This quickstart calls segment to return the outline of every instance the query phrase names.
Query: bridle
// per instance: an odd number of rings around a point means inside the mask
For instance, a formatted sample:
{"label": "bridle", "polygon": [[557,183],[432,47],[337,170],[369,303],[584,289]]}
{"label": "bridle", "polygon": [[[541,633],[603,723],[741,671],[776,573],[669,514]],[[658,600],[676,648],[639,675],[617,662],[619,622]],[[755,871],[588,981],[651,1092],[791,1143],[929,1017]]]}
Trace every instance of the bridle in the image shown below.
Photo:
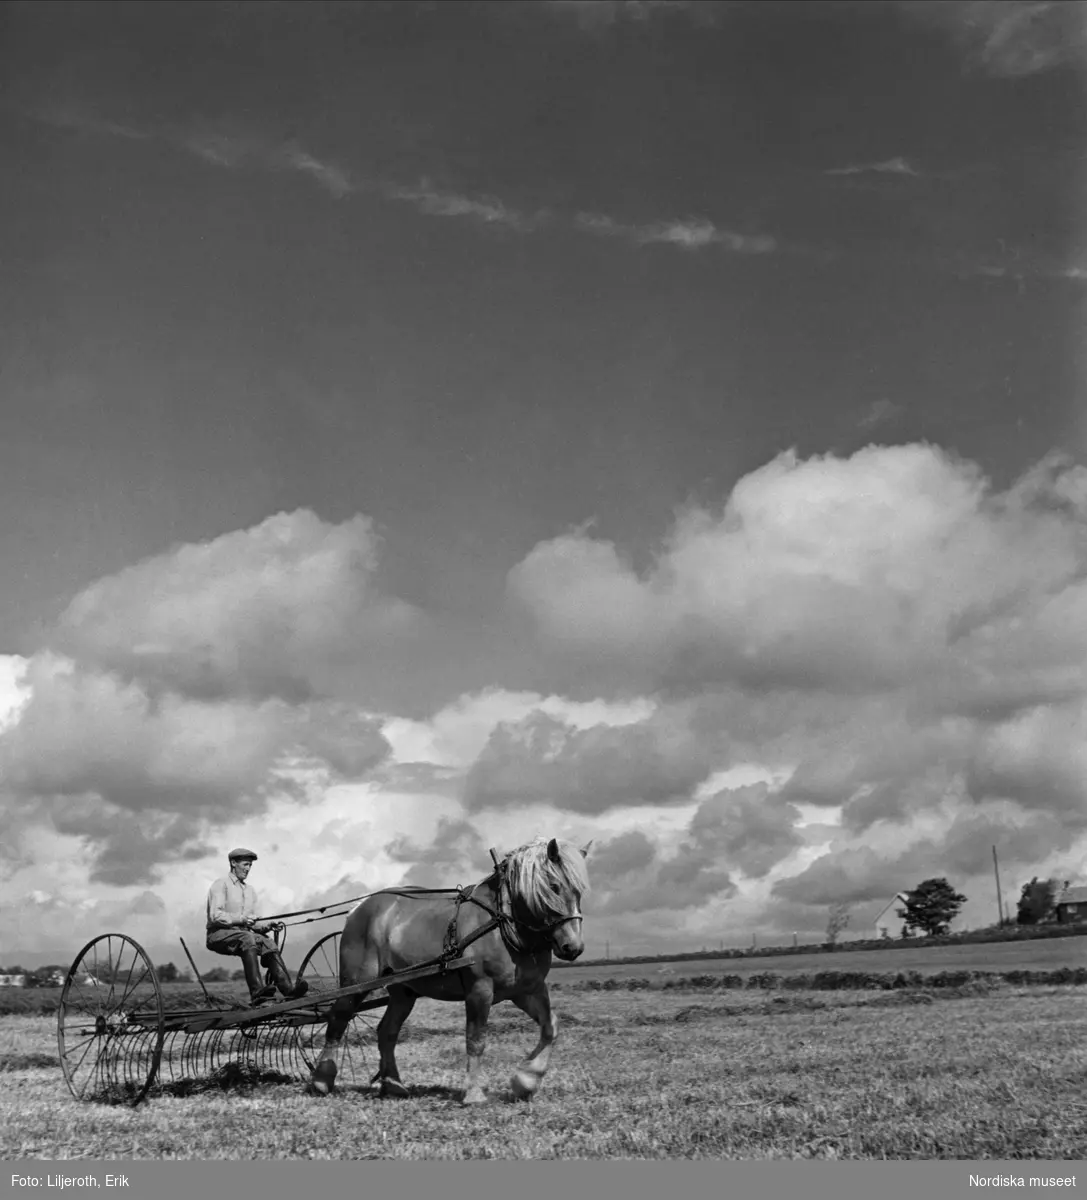
{"label": "bridle", "polygon": [[[506,874],[506,863],[497,863],[494,872],[485,879],[467,888],[448,889],[455,893],[454,909],[445,933],[440,960],[445,961],[459,956],[467,946],[498,929],[508,950],[517,953],[530,953],[548,948],[548,941],[555,930],[568,923],[583,918],[580,910],[540,925],[532,924],[516,913],[513,896]],[[484,910],[492,918],[462,939],[457,938],[460,909],[464,903],[471,903]],[[478,889],[488,884],[493,885],[497,906],[493,906],[476,894]],[[385,892],[412,897],[422,894],[430,889],[392,889]],[[524,930],[531,936],[526,939],[519,930]]]}

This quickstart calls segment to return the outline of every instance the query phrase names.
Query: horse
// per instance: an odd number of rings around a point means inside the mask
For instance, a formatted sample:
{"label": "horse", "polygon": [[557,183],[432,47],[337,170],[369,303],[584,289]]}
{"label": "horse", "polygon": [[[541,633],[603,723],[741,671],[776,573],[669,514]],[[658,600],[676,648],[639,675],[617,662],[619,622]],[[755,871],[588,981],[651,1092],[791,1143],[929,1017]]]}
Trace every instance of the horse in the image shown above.
{"label": "horse", "polygon": [[[508,999],[538,1024],[539,1042],[513,1074],[510,1084],[515,1098],[527,1100],[536,1093],[547,1071],[557,1028],[546,981],[554,953],[568,963],[583,953],[581,897],[590,889],[585,861],[592,842],[580,849],[554,839],[536,838],[499,859],[490,875],[466,889],[389,888],[364,899],[348,915],[340,940],[339,982],[341,989],[421,965],[467,958],[468,966],[387,987],[389,1002],[378,1027],[379,1069],[372,1079],[383,1098],[407,1097],[394,1054],[401,1028],[419,997],[465,1004],[467,1068],[462,1103],[470,1105],[487,1101],[479,1079],[491,1006]],[[311,1094],[327,1095],[334,1089],[341,1039],[365,995],[358,993],[337,999],[327,1024],[324,1043],[309,1083]]]}

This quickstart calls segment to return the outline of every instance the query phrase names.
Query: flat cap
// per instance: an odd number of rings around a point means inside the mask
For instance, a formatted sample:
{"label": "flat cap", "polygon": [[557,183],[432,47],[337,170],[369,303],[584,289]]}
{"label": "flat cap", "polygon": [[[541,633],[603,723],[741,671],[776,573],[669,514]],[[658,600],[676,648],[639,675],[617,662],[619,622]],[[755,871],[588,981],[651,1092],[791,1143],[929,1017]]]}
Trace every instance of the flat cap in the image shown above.
{"label": "flat cap", "polygon": [[239,847],[230,851],[228,855],[228,861],[232,861],[240,859],[258,860],[258,855],[253,851],[243,847]]}

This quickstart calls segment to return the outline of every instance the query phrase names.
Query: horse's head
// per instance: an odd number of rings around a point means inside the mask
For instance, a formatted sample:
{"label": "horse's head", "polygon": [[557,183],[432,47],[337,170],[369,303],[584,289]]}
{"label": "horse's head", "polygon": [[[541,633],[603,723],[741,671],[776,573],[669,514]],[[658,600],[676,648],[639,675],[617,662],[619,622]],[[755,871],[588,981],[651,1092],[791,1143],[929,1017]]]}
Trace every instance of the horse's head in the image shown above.
{"label": "horse's head", "polygon": [[538,839],[510,855],[508,877],[515,901],[526,910],[525,926],[546,938],[555,954],[564,961],[575,961],[583,952],[581,897],[590,889],[585,862],[591,842],[580,850],[553,839]]}

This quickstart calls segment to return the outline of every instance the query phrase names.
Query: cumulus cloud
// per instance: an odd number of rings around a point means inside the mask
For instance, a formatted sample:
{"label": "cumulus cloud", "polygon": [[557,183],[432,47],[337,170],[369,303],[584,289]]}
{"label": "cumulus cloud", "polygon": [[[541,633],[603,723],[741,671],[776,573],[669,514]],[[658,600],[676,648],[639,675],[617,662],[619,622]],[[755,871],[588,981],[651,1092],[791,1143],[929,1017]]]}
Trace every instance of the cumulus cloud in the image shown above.
{"label": "cumulus cloud", "polygon": [[[660,686],[680,688],[722,683],[876,693],[943,669],[949,648],[980,671],[1015,653],[1021,637],[1039,638],[1037,629],[995,642],[987,633],[1028,609],[1039,618],[1072,587],[1084,565],[1080,517],[1067,497],[1079,495],[1084,469],[1062,461],[1004,493],[994,493],[976,467],[927,444],[866,448],[847,458],[819,455],[805,461],[788,452],[738,481],[720,513],[693,507],[679,516],[650,569],[639,574],[614,544],[577,531],[540,544],[508,575],[511,598],[534,617],[543,638],[562,649],[630,665]],[[1081,621],[1062,633],[1065,651],[1082,646]]]}
{"label": "cumulus cloud", "polygon": [[428,887],[459,886],[486,874],[492,863],[487,848],[472,822],[459,818],[440,817],[430,842],[422,842],[403,835],[396,838],[385,848],[390,858],[406,867],[402,884]]}
{"label": "cumulus cloud", "polygon": [[421,624],[423,615],[375,587],[377,541],[365,517],[333,526],[304,511],[274,516],[258,526],[159,555],[88,586],[64,611],[52,640],[55,647],[19,661],[19,674],[3,682],[6,711],[0,726],[0,776],[13,801],[4,824],[17,845],[23,830],[40,824],[78,840],[91,852],[90,880],[120,886],[158,879],[165,864],[197,860],[207,853],[209,832],[265,811],[271,797],[288,794],[297,805],[312,804],[324,787],[368,776],[392,751],[381,732],[382,718],[320,694],[324,673],[364,654],[367,641],[395,641]]}
{"label": "cumulus cloud", "polygon": [[662,853],[643,833],[634,830],[594,845],[590,862],[593,890],[585,908],[587,918],[611,917],[650,912],[661,913],[676,912],[734,896],[736,886],[728,870],[707,847],[700,845],[697,838],[685,838],[670,852]]}
{"label": "cumulus cloud", "polygon": [[411,605],[381,593],[375,582],[379,545],[371,520],[361,515],[333,526],[306,509],[276,515],[251,528],[228,533],[205,543],[183,545],[94,583],[75,598],[61,616],[55,640],[57,647],[80,661],[189,696],[208,699],[239,695],[260,699],[278,696],[296,702],[314,697],[328,671],[372,645],[405,638],[417,630],[425,618]]}
{"label": "cumulus cloud", "polygon": [[598,725],[619,726],[633,724],[650,716],[655,707],[652,701],[640,697],[628,701],[599,699],[577,701],[558,695],[545,696],[534,692],[489,688],[480,692],[462,695],[423,722],[392,717],[382,729],[401,762],[423,762],[449,768],[467,768],[477,759],[497,726],[516,724],[535,713],[542,713],[578,730]]}
{"label": "cumulus cloud", "polygon": [[154,880],[165,863],[197,858],[207,852],[206,831],[264,810],[271,794],[288,791],[298,802],[306,802],[306,793],[289,775],[293,756],[302,755],[323,765],[332,777],[362,775],[390,752],[374,721],[329,714],[318,707],[294,711],[280,701],[197,701],[172,693],[151,693],[138,683],[43,655],[29,661],[23,678],[30,694],[15,720],[0,735],[0,774],[14,801],[7,814],[11,837],[23,825],[45,822],[58,833],[79,837],[96,852],[92,879],[120,885]]}
{"label": "cumulus cloud", "polygon": [[[868,447],[849,457],[782,455],[738,481],[721,506],[682,511],[646,569],[586,527],[538,546],[509,573],[509,596],[534,616],[546,653],[609,666],[636,699],[580,698],[495,688],[461,696],[423,720],[365,712],[323,694],[313,660],[351,643],[392,600],[378,589],[369,525],[286,519],[154,559],[88,589],[64,617],[65,657],[43,653],[0,670],[0,776],[4,780],[3,835],[9,877],[57,845],[92,887],[155,888],[172,899],[191,871],[221,870],[222,839],[260,845],[263,869],[291,875],[265,898],[281,911],[401,882],[447,887],[483,876],[489,844],[508,849],[537,831],[594,842],[591,935],[649,949],[825,927],[827,905],[847,900],[873,915],[895,891],[944,873],[979,906],[969,920],[990,920],[991,845],[998,845],[1008,888],[1036,873],[1078,877],[1087,840],[1087,766],[1081,741],[1087,707],[1087,469],[1051,455],[999,490],[975,466],[929,445]],[[208,647],[202,675],[186,659],[196,644]]]}
{"label": "cumulus cloud", "polygon": [[693,736],[690,728],[667,712],[633,724],[617,726],[597,725],[582,730],[539,710],[518,722],[499,724],[467,775],[463,799],[469,811],[534,804],[544,804],[573,812],[598,813],[619,807],[659,804],[686,800],[716,766],[712,751]]}
{"label": "cumulus cloud", "polygon": [[[687,768],[674,777],[623,751],[640,780],[675,780],[674,796],[698,803],[665,872],[659,852],[640,871],[662,908],[694,895],[677,883],[678,863],[704,881],[720,871],[720,890],[705,889],[703,907],[726,897],[755,921],[811,929],[825,923],[825,905],[846,900],[869,906],[932,875],[949,874],[973,892],[986,880],[995,843],[1008,872],[1080,874],[1087,829],[1087,769],[1081,738],[1087,704],[1087,470],[1062,455],[1050,455],[999,491],[972,465],[929,445],[866,448],[847,458],[782,456],[739,481],[720,510],[691,509],[679,515],[653,562],[639,572],[616,545],[580,530],[538,545],[509,575],[510,597],[533,615],[547,647],[616,668],[658,692],[653,714],[640,724],[641,745],[654,745],[646,730],[668,728]],[[619,770],[608,776],[594,741],[539,722],[495,737],[473,769],[473,797],[530,794],[562,804],[599,786],[600,797],[642,794]],[[702,773],[754,761],[785,782],[713,792]],[[632,887],[613,890],[612,917],[634,899]]]}
{"label": "cumulus cloud", "polygon": [[703,850],[743,871],[748,877],[761,878],[805,842],[796,828],[801,814],[795,806],[772,795],[766,784],[719,791],[702,801],[691,820],[690,835]]}
{"label": "cumulus cloud", "polygon": [[6,784],[21,793],[77,796],[93,793],[133,812],[152,804],[167,810],[216,808],[252,791],[266,774],[278,754],[285,723],[275,705],[256,707],[234,702],[210,703],[192,701],[173,695],[152,698],[138,684],[123,682],[113,675],[79,671],[73,663],[42,657],[31,662],[27,676],[33,692],[18,721],[0,739],[0,759]]}

